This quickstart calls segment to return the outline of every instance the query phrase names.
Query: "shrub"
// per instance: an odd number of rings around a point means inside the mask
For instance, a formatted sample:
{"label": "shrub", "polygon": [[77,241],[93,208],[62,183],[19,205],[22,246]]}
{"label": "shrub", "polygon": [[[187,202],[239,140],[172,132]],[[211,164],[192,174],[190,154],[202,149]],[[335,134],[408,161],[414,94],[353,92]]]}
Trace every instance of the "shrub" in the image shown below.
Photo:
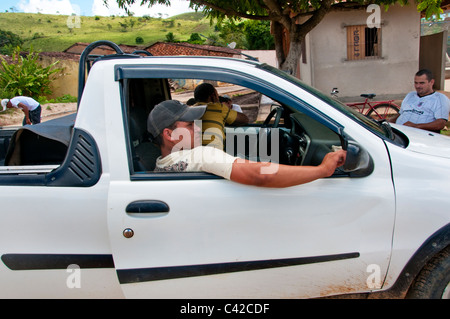
{"label": "shrub", "polygon": [[144,39],[142,37],[138,36],[135,40],[136,44],[140,44],[144,43]]}
{"label": "shrub", "polygon": [[0,68],[0,88],[3,88],[2,96],[7,98],[22,95],[37,98],[42,95],[47,95],[51,94],[50,83],[57,74],[62,72],[62,69],[55,67],[59,62],[59,60],[46,67],[44,67],[38,63],[38,54],[31,49],[29,53],[24,57],[20,55],[20,49],[18,46],[14,51],[12,57],[12,63],[8,64],[4,58],[1,59]]}
{"label": "shrub", "polygon": [[201,38],[201,36],[197,33],[192,33],[188,41],[188,43],[195,44],[204,44],[205,40]]}
{"label": "shrub", "polygon": [[166,42],[168,42],[172,43],[176,42],[176,40],[174,34],[171,32],[170,32],[166,34]]}
{"label": "shrub", "polygon": [[9,31],[0,30],[0,54],[4,54],[9,55],[13,53],[15,47],[20,46],[21,46],[23,42],[21,38],[17,35]]}

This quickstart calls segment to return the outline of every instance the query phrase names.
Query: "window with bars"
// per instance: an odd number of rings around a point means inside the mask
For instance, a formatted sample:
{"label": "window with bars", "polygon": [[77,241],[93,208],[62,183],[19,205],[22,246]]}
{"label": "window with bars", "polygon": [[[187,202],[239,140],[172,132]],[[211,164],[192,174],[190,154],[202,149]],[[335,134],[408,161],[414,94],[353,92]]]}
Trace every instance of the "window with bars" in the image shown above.
{"label": "window with bars", "polygon": [[347,60],[377,59],[381,57],[381,28],[369,28],[365,25],[357,25],[353,26],[347,26]]}

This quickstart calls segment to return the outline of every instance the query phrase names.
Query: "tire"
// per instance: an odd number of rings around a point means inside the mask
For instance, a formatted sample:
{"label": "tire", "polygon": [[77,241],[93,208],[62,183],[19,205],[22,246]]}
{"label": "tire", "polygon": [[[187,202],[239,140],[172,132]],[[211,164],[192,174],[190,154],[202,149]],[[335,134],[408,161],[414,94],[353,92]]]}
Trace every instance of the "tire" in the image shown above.
{"label": "tire", "polygon": [[405,298],[414,299],[450,299],[450,247],[447,247],[444,251],[433,257],[430,261],[421,271],[411,286]]}
{"label": "tire", "polygon": [[385,119],[389,121],[389,119],[398,116],[400,109],[395,105],[393,104],[383,103],[375,106],[371,109],[368,111],[367,116],[375,120],[380,120]]}

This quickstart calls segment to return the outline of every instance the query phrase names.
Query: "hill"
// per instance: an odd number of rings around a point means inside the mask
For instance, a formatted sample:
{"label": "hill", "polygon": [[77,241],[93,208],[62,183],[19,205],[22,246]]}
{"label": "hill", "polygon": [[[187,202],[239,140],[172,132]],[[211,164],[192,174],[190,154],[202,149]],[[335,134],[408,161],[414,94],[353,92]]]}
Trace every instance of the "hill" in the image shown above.
{"label": "hill", "polygon": [[0,13],[0,29],[13,32],[24,40],[24,49],[32,46],[35,51],[62,51],[77,42],[93,42],[97,40],[109,40],[119,44],[136,45],[136,38],[141,37],[144,41],[138,45],[150,45],[158,41],[165,41],[167,33],[172,32],[176,40],[183,41],[187,40],[193,32],[208,35],[214,32],[214,26],[210,25],[209,19],[205,18],[202,13],[186,13],[168,19],[145,17],[112,16],[108,17],[97,16],[93,17],[83,16],[72,16],[22,13]]}

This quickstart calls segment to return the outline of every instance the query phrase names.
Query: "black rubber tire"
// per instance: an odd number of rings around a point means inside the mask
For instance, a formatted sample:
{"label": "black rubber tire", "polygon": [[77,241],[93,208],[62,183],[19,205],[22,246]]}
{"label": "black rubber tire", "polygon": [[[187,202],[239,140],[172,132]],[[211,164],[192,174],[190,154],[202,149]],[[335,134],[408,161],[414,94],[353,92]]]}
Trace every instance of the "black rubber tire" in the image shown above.
{"label": "black rubber tire", "polygon": [[[400,109],[396,106],[392,104],[385,103],[377,105],[372,109],[371,108],[367,114],[367,116],[375,120],[380,120],[385,119],[389,120],[390,117],[396,117],[399,113]],[[388,114],[388,117],[383,115]]]}
{"label": "black rubber tire", "polygon": [[450,247],[447,247],[446,249],[431,259],[429,263],[423,268],[411,286],[405,298],[414,299],[435,299],[450,298]]}

